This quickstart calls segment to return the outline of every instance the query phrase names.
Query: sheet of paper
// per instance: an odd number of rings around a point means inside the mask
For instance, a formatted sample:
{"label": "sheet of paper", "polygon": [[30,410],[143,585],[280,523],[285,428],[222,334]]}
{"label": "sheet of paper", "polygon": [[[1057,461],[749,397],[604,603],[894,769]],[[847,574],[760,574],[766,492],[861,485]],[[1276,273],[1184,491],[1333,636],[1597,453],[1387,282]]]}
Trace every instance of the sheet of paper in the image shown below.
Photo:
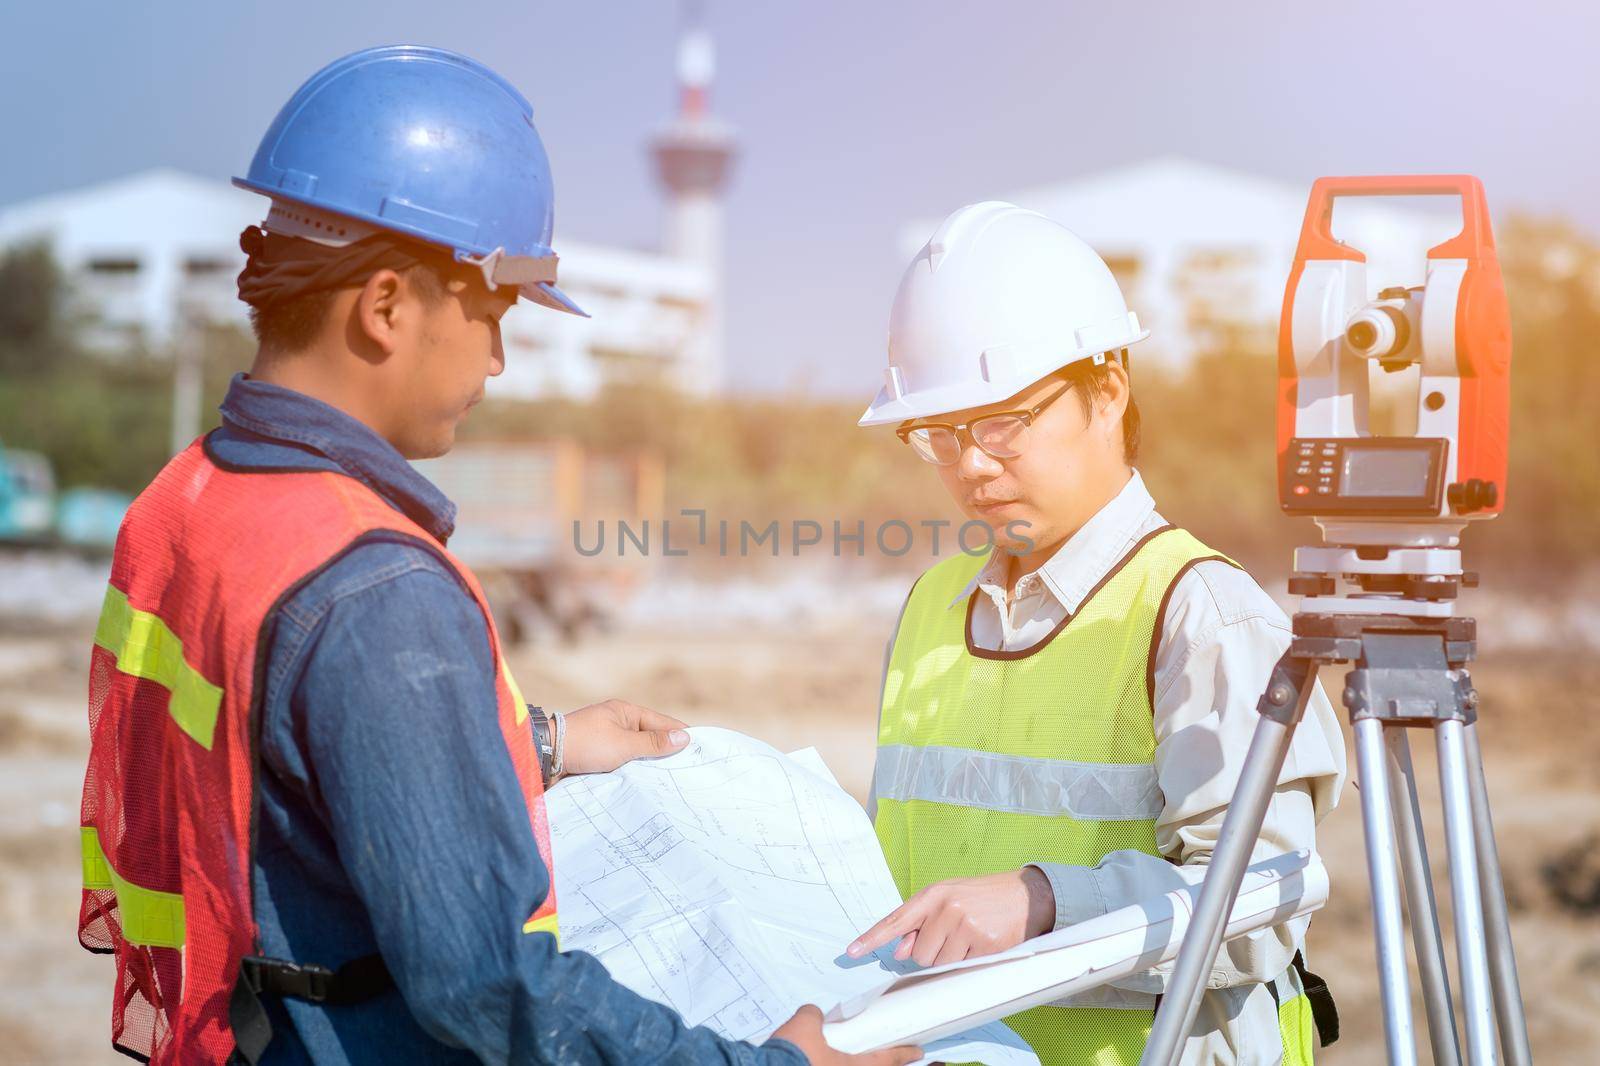
{"label": "sheet of paper", "polygon": [[[584,950],[598,957],[617,980],[641,994],[675,1008],[690,1025],[704,1024],[729,1037],[759,1042],[807,1002],[825,1010],[883,987],[886,979],[907,968],[883,952],[862,961],[845,958],[843,946],[901,902],[860,804],[838,787],[813,750],[794,759],[737,732],[699,726],[686,749],[663,759],[634,761],[612,774],[571,777],[552,789],[548,799],[563,950]],[[926,1047],[929,1058],[1017,1066],[1038,1061],[1010,1030],[996,1022]]]}
{"label": "sheet of paper", "polygon": [[789,759],[827,781],[837,786],[838,782],[815,747],[809,747],[788,753]]}

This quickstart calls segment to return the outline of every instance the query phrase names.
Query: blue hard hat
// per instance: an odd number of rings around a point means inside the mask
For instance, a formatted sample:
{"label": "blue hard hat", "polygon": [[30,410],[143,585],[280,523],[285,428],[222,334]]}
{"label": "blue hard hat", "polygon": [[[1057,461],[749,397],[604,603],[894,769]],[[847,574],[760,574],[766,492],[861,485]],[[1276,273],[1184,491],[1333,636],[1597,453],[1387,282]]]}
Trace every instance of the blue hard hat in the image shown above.
{"label": "blue hard hat", "polygon": [[555,284],[557,258],[552,248],[553,192],[549,161],[533,121],[531,105],[511,84],[477,61],[450,51],[422,46],[383,46],[352,53],[324,67],[297,90],[267,130],[245,176],[233,184],[271,197],[275,205],[267,227],[332,243],[347,243],[377,229],[401,233],[451,250],[458,261],[480,266],[489,285],[518,285],[523,296],[555,309],[584,314]]}

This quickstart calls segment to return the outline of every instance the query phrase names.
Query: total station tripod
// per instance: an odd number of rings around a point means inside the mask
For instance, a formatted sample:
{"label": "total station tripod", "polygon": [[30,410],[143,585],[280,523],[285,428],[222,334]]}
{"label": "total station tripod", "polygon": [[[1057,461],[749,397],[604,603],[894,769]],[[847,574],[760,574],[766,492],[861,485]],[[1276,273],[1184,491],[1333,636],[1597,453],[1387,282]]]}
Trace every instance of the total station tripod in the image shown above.
{"label": "total station tripod", "polygon": [[[1476,622],[1454,612],[1458,590],[1477,581],[1460,567],[1459,534],[1471,521],[1494,517],[1503,505],[1508,435],[1510,324],[1481,186],[1475,177],[1323,178],[1314,184],[1286,294],[1279,339],[1279,495],[1285,512],[1314,517],[1326,544],[1297,549],[1290,591],[1303,597],[1290,646],[1275,666],[1258,706],[1259,721],[1144,1056],[1143,1066],[1175,1066],[1195,1018],[1231,909],[1294,735],[1323,666],[1349,664],[1341,699],[1352,721],[1388,1062],[1398,1066],[1417,1062],[1401,897],[1404,892],[1434,1062],[1443,1066],[1531,1063],[1531,1059],[1476,725],[1479,701],[1466,667],[1476,654]],[[1424,286],[1383,288],[1369,299],[1363,254],[1333,238],[1330,228],[1335,197],[1459,195],[1463,218],[1462,232],[1428,251]],[[1431,729],[1438,762],[1459,973],[1461,1044],[1410,752],[1410,733]],[[1389,372],[1419,368],[1414,436],[1377,436],[1368,432],[1370,364]],[[1355,588],[1341,596],[1341,579]]]}
{"label": "total station tripod", "polygon": [[[1507,1064],[1526,1066],[1531,1060],[1476,726],[1478,698],[1465,666],[1475,656],[1476,626],[1472,618],[1352,612],[1300,612],[1293,617],[1293,643],[1276,665],[1258,708],[1261,717],[1213,856],[1191,926],[1146,1050],[1146,1064],[1173,1062],[1193,1022],[1225,923],[1290,745],[1322,666],[1349,662],[1342,698],[1354,730],[1357,772],[1371,886],[1388,1059],[1396,1065],[1416,1062],[1401,902],[1403,884],[1435,1063],[1444,1066],[1495,1062],[1495,1029]],[[1437,752],[1468,1055],[1462,1059],[1412,760],[1409,732],[1430,729]],[[1431,575],[1419,581],[1435,596],[1448,587]]]}

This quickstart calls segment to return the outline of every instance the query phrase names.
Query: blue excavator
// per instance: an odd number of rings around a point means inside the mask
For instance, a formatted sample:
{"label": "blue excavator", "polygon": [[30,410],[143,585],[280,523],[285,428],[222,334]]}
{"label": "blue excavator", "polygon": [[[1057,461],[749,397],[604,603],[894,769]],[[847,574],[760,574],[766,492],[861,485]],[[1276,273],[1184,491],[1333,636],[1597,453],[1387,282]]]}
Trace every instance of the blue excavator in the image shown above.
{"label": "blue excavator", "polygon": [[111,552],[121,520],[132,499],[127,495],[107,489],[80,487],[58,492],[51,463],[43,454],[0,446],[0,549],[66,549],[92,554]]}

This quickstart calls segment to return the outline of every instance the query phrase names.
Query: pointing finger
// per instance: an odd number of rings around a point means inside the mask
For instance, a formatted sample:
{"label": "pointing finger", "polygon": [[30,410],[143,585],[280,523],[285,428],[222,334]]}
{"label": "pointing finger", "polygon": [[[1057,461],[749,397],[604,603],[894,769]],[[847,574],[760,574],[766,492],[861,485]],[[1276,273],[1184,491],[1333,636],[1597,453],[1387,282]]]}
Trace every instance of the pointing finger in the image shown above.
{"label": "pointing finger", "polygon": [[893,939],[917,928],[923,920],[923,906],[919,894],[878,922],[849,945],[845,952],[852,958],[858,958],[876,950]]}

